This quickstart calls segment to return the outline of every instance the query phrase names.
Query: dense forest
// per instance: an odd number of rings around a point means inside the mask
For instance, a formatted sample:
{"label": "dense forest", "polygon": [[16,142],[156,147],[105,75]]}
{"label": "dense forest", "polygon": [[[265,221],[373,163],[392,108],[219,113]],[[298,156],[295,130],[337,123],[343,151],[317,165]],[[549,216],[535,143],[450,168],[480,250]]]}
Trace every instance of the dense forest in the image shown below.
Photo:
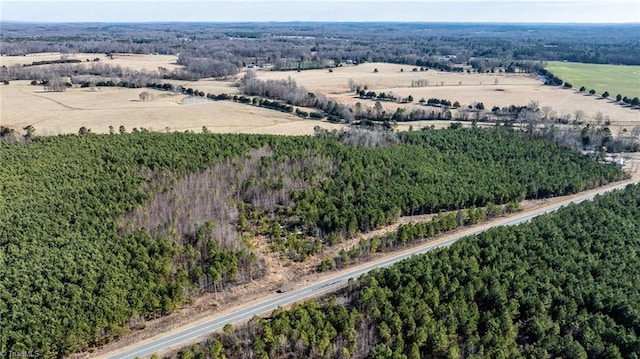
{"label": "dense forest", "polygon": [[401,133],[372,131],[318,132],[316,136],[294,137],[181,133],[153,133],[143,130],[106,135],[84,134],[49,137],[28,136],[22,141],[0,140],[0,352],[22,352],[38,348],[44,357],[55,357],[104,343],[139,325],[145,319],[166,315],[202,291],[217,291],[263,276],[265,264],[246,244],[248,238],[263,234],[276,252],[297,262],[346,237],[394,222],[399,216],[568,194],[623,178],[622,172],[545,141],[531,139],[509,128],[497,127],[490,130],[457,128]]}
{"label": "dense forest", "polygon": [[206,341],[181,350],[176,356],[180,358],[272,358],[279,357],[314,358],[640,358],[640,291],[637,284],[640,274],[640,185],[635,185],[576,205],[572,205],[517,226],[496,228],[461,240],[449,247],[411,258],[386,269],[381,269],[361,278],[330,298],[298,304],[287,310],[279,309],[266,318],[254,317],[248,324],[216,334]]}
{"label": "dense forest", "polygon": [[[38,24],[5,22],[0,30],[2,55],[22,55],[30,53],[57,52],[68,54],[83,52],[99,54],[98,58],[115,53],[162,54],[179,54],[178,64],[185,66],[181,70],[168,71],[160,69],[143,75],[188,80],[209,77],[222,77],[237,73],[245,66],[261,66],[268,65],[277,70],[299,70],[339,66],[343,64],[369,62],[387,62],[430,67],[448,71],[462,71],[461,65],[470,66],[474,71],[485,72],[503,70],[509,72],[518,71],[535,72],[544,66],[544,62],[553,60],[594,63],[638,65],[640,60],[640,29],[637,24],[610,25],[490,24],[402,23],[163,23],[119,24]],[[93,68],[89,73],[112,77],[125,75],[130,78],[142,75],[98,62],[92,57],[90,64],[59,63],[38,80],[50,75],[67,76],[82,74],[86,68]],[[37,66],[0,68],[0,81],[19,79],[36,79],[35,75],[44,71]]]}

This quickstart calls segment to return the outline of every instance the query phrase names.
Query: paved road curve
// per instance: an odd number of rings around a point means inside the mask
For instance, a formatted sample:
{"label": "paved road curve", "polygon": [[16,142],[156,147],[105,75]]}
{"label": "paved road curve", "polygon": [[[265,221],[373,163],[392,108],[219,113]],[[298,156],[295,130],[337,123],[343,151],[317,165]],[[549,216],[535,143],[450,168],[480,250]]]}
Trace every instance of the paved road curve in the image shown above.
{"label": "paved road curve", "polygon": [[597,194],[625,187],[628,183],[639,183],[628,181],[612,187],[589,192],[556,204],[496,221],[489,226],[484,226],[464,230],[453,236],[448,236],[444,239],[434,241],[391,254],[385,259],[365,264],[348,269],[341,274],[314,283],[310,283],[305,287],[287,292],[259,303],[216,318],[178,331],[172,334],[138,344],[127,347],[108,358],[117,359],[141,357],[150,355],[223,328],[227,324],[232,324],[248,320],[255,315],[266,314],[279,307],[288,305],[337,288],[345,284],[351,278],[356,278],[374,269],[386,267],[411,256],[424,253],[433,249],[450,245],[461,238],[479,233],[489,228],[507,225],[513,225],[527,221],[541,214],[552,212],[565,205],[592,199]]}

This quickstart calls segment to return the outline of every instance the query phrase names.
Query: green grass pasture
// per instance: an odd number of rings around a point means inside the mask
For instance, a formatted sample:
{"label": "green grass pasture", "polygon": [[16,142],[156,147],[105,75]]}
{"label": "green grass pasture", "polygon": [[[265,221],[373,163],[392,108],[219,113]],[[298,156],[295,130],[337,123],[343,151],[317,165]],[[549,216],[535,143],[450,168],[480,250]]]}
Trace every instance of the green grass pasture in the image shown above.
{"label": "green grass pasture", "polygon": [[614,65],[608,65],[564,62],[550,61],[546,67],[547,70],[563,80],[571,83],[574,89],[578,89],[583,85],[587,90],[595,89],[598,95],[607,90],[612,98],[618,94],[631,98],[636,97],[640,97],[640,66]]}

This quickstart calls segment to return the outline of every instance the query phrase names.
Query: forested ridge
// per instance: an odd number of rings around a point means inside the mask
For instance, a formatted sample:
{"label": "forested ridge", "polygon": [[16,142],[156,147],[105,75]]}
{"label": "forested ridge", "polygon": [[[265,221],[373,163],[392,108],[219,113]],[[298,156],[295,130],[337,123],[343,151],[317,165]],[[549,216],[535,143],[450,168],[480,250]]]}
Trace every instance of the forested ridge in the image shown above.
{"label": "forested ridge", "polygon": [[279,309],[266,318],[254,317],[249,323],[213,336],[209,340],[181,350],[177,358],[265,358],[286,357],[309,358],[577,358],[640,358],[640,213],[640,185],[631,185],[624,189],[578,204],[572,204],[554,213],[541,216],[521,225],[495,228],[478,235],[462,239],[451,246],[408,259],[389,268],[377,270],[361,278],[330,298],[295,305],[289,310]]}
{"label": "forested ridge", "polygon": [[32,138],[25,143],[0,141],[0,353],[38,351],[45,357],[61,356],[105,342],[140,324],[143,319],[167,314],[201,291],[215,291],[262,276],[265,264],[246,243],[252,236],[265,235],[273,249],[294,260],[301,260],[344,237],[391,223],[401,215],[421,213],[570,193],[622,178],[622,172],[543,141],[525,139],[523,135],[505,128],[486,130],[474,128],[423,131],[397,134],[390,132],[319,132],[317,136],[293,137],[140,132],[105,135],[90,134]]}

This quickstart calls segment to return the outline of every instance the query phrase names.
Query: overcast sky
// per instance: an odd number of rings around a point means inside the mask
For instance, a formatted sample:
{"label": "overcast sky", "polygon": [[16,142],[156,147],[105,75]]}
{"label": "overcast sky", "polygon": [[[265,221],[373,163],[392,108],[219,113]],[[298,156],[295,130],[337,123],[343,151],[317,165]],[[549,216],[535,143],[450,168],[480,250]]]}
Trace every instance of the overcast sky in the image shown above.
{"label": "overcast sky", "polygon": [[431,0],[397,1],[365,0],[325,0],[273,1],[251,0],[192,0],[186,1],[170,0],[117,0],[113,1],[91,0],[58,1],[54,0],[0,0],[1,21],[64,22],[121,22],[192,21],[228,22],[249,21],[400,21],[423,22],[530,22],[573,23],[640,23],[640,0],[566,0],[552,1],[518,0],[505,1],[459,0],[443,1]]}

